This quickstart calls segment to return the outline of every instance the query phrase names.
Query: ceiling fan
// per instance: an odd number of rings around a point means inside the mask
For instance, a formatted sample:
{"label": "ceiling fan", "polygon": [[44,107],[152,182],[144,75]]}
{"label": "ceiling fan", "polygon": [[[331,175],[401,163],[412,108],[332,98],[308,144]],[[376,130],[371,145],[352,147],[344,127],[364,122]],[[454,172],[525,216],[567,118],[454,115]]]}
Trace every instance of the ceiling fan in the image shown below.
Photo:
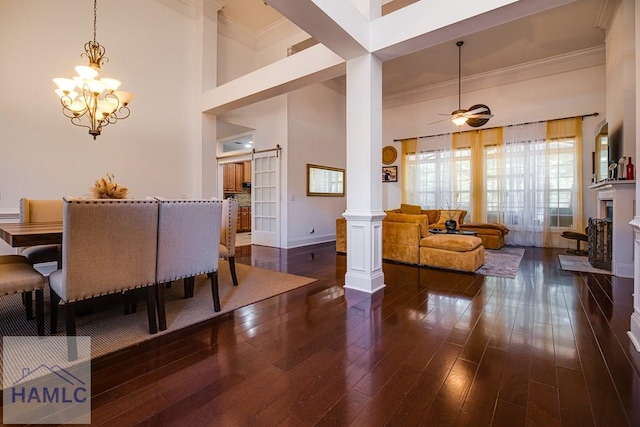
{"label": "ceiling fan", "polygon": [[[459,59],[458,70],[458,109],[449,114],[440,114],[443,115],[447,115],[452,122],[458,126],[464,125],[465,123],[473,127],[479,127],[487,123],[489,119],[493,116],[488,106],[483,104],[476,104],[467,109],[461,109],[461,48],[464,43],[463,41],[459,41],[455,44],[458,46],[458,55]],[[429,123],[430,124],[438,123],[447,120],[446,118],[441,120]]]}

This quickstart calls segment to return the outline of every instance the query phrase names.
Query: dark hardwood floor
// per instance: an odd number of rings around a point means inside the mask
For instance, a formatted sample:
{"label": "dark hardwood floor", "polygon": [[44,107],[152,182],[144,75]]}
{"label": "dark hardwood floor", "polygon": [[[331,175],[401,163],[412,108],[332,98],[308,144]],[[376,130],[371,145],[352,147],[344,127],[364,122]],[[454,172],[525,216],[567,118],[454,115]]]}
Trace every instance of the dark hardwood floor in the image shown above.
{"label": "dark hardwood floor", "polygon": [[557,250],[527,248],[516,279],[486,277],[384,262],[386,289],[373,297],[343,289],[346,257],[335,253],[333,243],[289,250],[253,246],[239,248],[238,262],[319,279],[316,283],[261,302],[188,329],[164,336],[95,361],[92,366],[93,425],[259,426],[379,426],[388,425],[529,426],[640,426],[640,354],[635,352],[626,335],[632,310],[633,280],[601,275],[565,272],[558,268]]}

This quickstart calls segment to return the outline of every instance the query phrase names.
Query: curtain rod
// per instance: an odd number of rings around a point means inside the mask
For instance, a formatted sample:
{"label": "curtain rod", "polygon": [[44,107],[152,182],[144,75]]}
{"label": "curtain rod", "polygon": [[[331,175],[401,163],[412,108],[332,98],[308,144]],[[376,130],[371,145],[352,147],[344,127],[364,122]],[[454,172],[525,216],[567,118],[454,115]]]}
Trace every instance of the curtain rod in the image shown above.
{"label": "curtain rod", "polygon": [[[493,129],[501,127],[503,128],[515,126],[525,125],[546,122],[554,120],[561,120],[579,117],[583,119],[586,117],[594,116],[599,116],[599,112],[593,112],[595,113],[584,114],[580,116],[572,116],[560,118],[527,122],[502,126],[499,126],[480,129],[482,130]],[[392,140],[395,142],[400,142],[406,139],[430,137],[435,137],[447,135],[451,135],[457,133],[468,132],[466,131],[461,131],[459,132],[451,132],[432,135],[427,135],[415,137],[396,139]]]}

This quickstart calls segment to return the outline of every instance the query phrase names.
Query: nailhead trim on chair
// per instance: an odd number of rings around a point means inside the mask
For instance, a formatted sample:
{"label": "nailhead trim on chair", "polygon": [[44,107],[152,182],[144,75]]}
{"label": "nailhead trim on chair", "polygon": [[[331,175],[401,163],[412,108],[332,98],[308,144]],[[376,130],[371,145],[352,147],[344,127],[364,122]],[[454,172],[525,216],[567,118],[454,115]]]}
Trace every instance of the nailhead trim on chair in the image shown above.
{"label": "nailhead trim on chair", "polygon": [[88,199],[66,198],[63,199],[69,203],[84,204],[107,204],[118,203],[141,204],[157,204],[157,200],[151,200],[129,199]]}

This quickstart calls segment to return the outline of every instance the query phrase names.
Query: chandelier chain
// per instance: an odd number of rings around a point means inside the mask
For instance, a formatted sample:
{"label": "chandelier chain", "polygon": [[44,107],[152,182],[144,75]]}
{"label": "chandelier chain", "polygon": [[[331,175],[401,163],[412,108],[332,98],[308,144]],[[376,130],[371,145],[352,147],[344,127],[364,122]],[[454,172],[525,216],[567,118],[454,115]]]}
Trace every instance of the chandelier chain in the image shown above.
{"label": "chandelier chain", "polygon": [[97,24],[97,0],[94,0],[94,20],[93,35],[93,39],[94,45],[96,42]]}

